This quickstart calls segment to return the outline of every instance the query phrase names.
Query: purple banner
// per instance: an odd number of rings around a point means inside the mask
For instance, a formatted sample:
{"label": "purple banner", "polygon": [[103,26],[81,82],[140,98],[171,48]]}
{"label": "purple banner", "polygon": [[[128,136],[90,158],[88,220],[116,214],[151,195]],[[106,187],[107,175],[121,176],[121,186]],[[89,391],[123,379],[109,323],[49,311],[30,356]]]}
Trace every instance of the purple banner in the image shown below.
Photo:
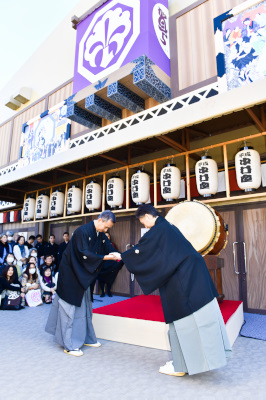
{"label": "purple banner", "polygon": [[147,56],[170,77],[169,29],[168,0],[110,0],[97,9],[77,26],[77,33],[75,63],[73,93],[74,93],[93,83],[98,81],[132,61],[145,54]]}

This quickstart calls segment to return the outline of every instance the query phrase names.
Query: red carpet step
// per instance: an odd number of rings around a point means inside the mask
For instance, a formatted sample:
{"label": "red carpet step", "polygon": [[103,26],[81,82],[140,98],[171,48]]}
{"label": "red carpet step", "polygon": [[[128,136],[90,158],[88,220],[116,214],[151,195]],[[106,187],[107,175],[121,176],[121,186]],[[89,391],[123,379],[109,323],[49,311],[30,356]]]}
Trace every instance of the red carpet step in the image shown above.
{"label": "red carpet step", "polygon": [[[147,296],[141,295],[120,302],[95,309],[93,311],[94,314],[98,314],[114,316],[128,318],[146,320],[148,321],[165,322],[161,303],[160,296],[151,295]],[[242,302],[240,301],[236,301],[224,300],[223,303],[219,304],[223,317],[225,324],[236,311]]]}

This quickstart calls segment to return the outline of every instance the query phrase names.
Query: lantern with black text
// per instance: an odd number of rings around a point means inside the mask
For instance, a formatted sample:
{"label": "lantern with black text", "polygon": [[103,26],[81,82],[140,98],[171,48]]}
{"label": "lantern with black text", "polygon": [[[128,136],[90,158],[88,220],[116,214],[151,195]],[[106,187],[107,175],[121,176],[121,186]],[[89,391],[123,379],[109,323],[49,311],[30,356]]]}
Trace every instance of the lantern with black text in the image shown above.
{"label": "lantern with black text", "polygon": [[218,169],[216,161],[212,159],[209,156],[205,155],[196,163],[195,169],[197,189],[200,195],[205,197],[209,197],[216,194],[218,189]]}
{"label": "lantern with black text", "polygon": [[107,191],[106,196],[107,204],[112,208],[117,208],[117,207],[121,208],[123,204],[124,196],[124,182],[120,177],[116,176],[113,177],[107,181]]}
{"label": "lantern with black text", "polygon": [[29,197],[25,200],[23,210],[23,220],[26,221],[30,221],[34,219],[35,203],[35,199]]}
{"label": "lantern with black text", "polygon": [[102,192],[100,184],[94,181],[92,181],[86,186],[85,195],[85,204],[87,209],[91,212],[95,210],[98,210],[101,206],[101,198]]}
{"label": "lantern with black text", "polygon": [[82,190],[74,185],[69,189],[68,188],[67,197],[67,213],[68,215],[72,214],[79,213],[81,212],[82,202]]}
{"label": "lantern with black text", "polygon": [[55,217],[62,216],[64,211],[64,200],[65,196],[64,193],[61,192],[57,190],[56,191],[52,193],[50,203],[50,217]]}
{"label": "lantern with black text", "polygon": [[179,198],[181,187],[181,174],[179,169],[173,164],[168,163],[161,171],[160,178],[161,190],[161,194],[164,199],[169,202]]}
{"label": "lantern with black text", "polygon": [[262,178],[261,173],[261,162],[259,153],[250,146],[243,146],[240,150],[235,157],[235,166],[237,181],[237,183],[240,189],[245,190],[245,192],[249,192],[259,188],[260,187]]}
{"label": "lantern with black text", "polygon": [[41,195],[37,197],[36,206],[36,219],[43,219],[48,217],[49,199],[50,198],[46,195],[41,194]]}
{"label": "lantern with black text", "polygon": [[137,204],[138,205],[147,203],[149,199],[150,193],[150,177],[146,172],[139,170],[132,176],[131,181],[131,195],[133,202]]}

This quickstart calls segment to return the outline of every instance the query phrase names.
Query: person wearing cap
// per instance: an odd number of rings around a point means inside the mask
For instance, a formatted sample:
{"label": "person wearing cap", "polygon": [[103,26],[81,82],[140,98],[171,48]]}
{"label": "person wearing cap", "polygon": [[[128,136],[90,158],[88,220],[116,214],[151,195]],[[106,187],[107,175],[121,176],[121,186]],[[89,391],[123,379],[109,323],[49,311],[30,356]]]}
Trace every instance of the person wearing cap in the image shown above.
{"label": "person wearing cap", "polygon": [[13,248],[16,243],[15,242],[13,239],[14,234],[13,231],[8,231],[6,232],[8,247],[9,245],[9,252],[11,253],[13,252]]}

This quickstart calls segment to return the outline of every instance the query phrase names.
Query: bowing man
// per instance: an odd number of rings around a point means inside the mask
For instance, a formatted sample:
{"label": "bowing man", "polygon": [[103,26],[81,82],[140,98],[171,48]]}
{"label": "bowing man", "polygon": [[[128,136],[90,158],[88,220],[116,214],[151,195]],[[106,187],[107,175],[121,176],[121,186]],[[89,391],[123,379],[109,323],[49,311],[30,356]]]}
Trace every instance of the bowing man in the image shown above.
{"label": "bowing man", "polygon": [[85,345],[95,347],[102,345],[97,341],[92,323],[92,308],[90,294],[90,285],[96,278],[103,265],[103,260],[114,260],[117,258],[112,254],[108,254],[115,251],[109,240],[105,234],[113,225],[116,221],[115,215],[110,211],[103,211],[97,219],[76,229],[62,257],[59,268],[59,274],[56,293],[47,323],[45,331],[55,336],[55,341],[64,348],[65,353],[75,356],[82,356],[81,346]]}
{"label": "bowing man", "polygon": [[141,288],[145,295],[151,294],[154,290],[159,289],[165,320],[169,327],[169,337],[173,360],[168,362],[158,370],[162,373],[175,376],[191,375],[204,372],[226,366],[226,356],[231,354],[231,349],[224,323],[216,298],[218,294],[203,258],[177,228],[164,219],[153,206],[144,204],[140,206],[136,212],[136,216],[145,227],[150,229],[140,240],[137,245],[121,255],[128,270],[134,274]]}

